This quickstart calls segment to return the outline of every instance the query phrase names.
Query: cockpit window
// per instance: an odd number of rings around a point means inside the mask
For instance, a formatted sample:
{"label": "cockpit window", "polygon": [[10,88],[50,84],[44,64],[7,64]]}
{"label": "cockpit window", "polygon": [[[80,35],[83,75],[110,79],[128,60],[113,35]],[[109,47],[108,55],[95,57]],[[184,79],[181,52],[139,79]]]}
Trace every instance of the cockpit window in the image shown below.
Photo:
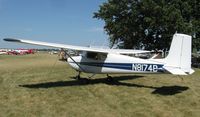
{"label": "cockpit window", "polygon": [[87,52],[87,58],[93,59],[96,60],[105,60],[107,56],[107,54],[105,53],[99,53],[91,52]]}

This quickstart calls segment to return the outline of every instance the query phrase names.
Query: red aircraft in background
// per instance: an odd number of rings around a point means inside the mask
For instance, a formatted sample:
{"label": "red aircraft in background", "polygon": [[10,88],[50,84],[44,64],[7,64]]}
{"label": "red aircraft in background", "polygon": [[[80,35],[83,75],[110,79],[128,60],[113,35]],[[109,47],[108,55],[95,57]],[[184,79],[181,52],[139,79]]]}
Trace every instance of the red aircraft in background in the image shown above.
{"label": "red aircraft in background", "polygon": [[34,54],[36,52],[32,49],[13,49],[15,50],[10,50],[6,53],[9,55],[21,55],[30,54]]}

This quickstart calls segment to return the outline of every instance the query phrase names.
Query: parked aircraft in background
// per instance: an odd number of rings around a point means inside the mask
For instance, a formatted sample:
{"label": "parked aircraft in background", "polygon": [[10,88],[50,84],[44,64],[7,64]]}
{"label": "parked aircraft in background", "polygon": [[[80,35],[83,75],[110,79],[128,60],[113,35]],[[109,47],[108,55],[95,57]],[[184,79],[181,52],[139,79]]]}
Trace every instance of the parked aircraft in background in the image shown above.
{"label": "parked aircraft in background", "polygon": [[139,73],[170,73],[176,75],[186,75],[191,74],[195,71],[191,69],[191,44],[192,40],[191,36],[183,34],[174,34],[169,52],[168,56],[166,58],[160,59],[151,58],[149,59],[145,59],[133,57],[128,56],[128,54],[148,53],[149,51],[134,50],[128,49],[107,49],[87,47],[76,46],[60,44],[35,41],[19,39],[7,38],[4,39],[5,41],[21,43],[37,45],[52,47],[57,48],[62,48],[71,50],[82,51],[82,54],[78,56],[72,56],[69,54],[68,62],[70,66],[79,72],[77,76],[78,80],[80,77],[80,73],[83,72],[97,74],[107,74],[108,78],[108,79],[112,79],[111,78],[108,74],[120,73],[129,73],[127,74],[134,73],[132,74]]}
{"label": "parked aircraft in background", "polygon": [[34,50],[32,49],[15,49],[17,50],[13,50],[21,54],[34,54]]}
{"label": "parked aircraft in background", "polygon": [[7,50],[5,49],[0,49],[0,55],[2,55],[7,54]]}
{"label": "parked aircraft in background", "polygon": [[34,54],[34,50],[32,49],[10,49],[12,50],[8,50],[7,54],[10,55],[10,54],[15,55],[21,55],[30,54]]}
{"label": "parked aircraft in background", "polygon": [[35,50],[33,49],[0,49],[0,55],[4,55],[2,54],[7,55],[21,55],[30,54],[34,54],[35,52]]}

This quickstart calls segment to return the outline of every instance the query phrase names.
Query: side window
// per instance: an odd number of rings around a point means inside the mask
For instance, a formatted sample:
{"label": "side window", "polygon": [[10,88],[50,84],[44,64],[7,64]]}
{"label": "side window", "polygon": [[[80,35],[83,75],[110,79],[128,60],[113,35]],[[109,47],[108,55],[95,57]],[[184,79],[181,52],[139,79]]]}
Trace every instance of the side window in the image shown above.
{"label": "side window", "polygon": [[107,54],[103,53],[99,53],[98,56],[99,60],[105,60],[107,58]]}
{"label": "side window", "polygon": [[107,54],[103,53],[87,52],[87,58],[93,59],[96,60],[105,60],[107,58]]}
{"label": "side window", "polygon": [[87,58],[93,59],[97,60],[98,56],[97,53],[91,52],[87,52]]}

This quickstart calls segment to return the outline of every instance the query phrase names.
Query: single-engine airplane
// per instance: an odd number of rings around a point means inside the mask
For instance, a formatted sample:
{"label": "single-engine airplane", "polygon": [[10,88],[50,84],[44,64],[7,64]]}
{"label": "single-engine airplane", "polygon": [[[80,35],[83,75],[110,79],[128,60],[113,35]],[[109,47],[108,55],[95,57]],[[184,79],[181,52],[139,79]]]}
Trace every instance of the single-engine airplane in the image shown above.
{"label": "single-engine airplane", "polygon": [[80,78],[80,74],[81,72],[97,74],[107,74],[108,78],[108,79],[112,79],[111,78],[108,74],[125,73],[129,74],[130,73],[162,73],[167,72],[176,75],[186,75],[191,74],[195,71],[191,68],[191,49],[192,37],[188,35],[184,34],[180,34],[176,33],[173,37],[171,45],[168,56],[166,58],[160,59],[156,59],[152,58],[148,59],[144,59],[133,57],[124,54],[135,54],[148,53],[149,51],[134,50],[128,49],[107,49],[87,47],[76,46],[60,44],[43,42],[39,41],[35,41],[20,39],[10,38],[6,38],[4,39],[5,41],[21,43],[37,45],[52,47],[57,48],[62,48],[72,50],[80,51],[84,52],[81,55],[77,56],[73,56],[67,55],[69,56],[67,62],[68,60],[69,65],[77,71],[80,73],[76,76],[78,80]]}

